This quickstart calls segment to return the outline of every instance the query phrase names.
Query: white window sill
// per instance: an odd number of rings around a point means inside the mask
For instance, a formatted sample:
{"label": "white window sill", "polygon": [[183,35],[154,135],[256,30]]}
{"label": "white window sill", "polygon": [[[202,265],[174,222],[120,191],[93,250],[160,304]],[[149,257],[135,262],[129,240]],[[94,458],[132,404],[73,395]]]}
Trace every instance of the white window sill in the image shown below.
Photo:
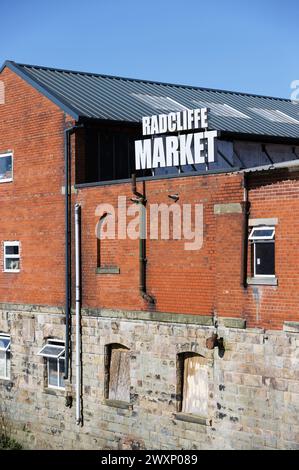
{"label": "white window sill", "polygon": [[251,278],[247,278],[247,285],[258,285],[277,286],[278,284],[278,279],[275,277],[249,277]]}
{"label": "white window sill", "polygon": [[64,396],[65,394],[65,388],[61,388],[57,387],[58,388],[52,387],[45,387],[44,389],[44,393],[47,394],[55,396]]}
{"label": "white window sill", "polygon": [[57,390],[64,391],[65,389],[65,387],[62,387],[49,385],[47,387],[48,391],[49,389],[52,390]]}

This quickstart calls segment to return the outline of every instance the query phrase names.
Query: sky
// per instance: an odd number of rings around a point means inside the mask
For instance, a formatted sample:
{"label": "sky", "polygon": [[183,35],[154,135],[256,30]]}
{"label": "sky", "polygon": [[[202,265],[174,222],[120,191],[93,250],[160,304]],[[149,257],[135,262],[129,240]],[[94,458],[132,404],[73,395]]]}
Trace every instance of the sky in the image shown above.
{"label": "sky", "polygon": [[7,59],[22,63],[34,64],[113,75],[261,94],[289,98],[291,93],[291,82],[299,79],[299,0],[237,0],[148,0],[0,0],[0,64]]}

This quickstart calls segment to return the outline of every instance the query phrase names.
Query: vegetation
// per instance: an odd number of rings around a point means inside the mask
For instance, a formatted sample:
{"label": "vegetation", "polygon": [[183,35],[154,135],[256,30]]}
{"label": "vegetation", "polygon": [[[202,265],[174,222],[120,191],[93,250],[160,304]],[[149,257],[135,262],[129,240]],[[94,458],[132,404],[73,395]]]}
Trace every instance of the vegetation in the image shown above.
{"label": "vegetation", "polygon": [[12,439],[11,431],[11,427],[7,420],[5,410],[4,410],[0,408],[0,450],[18,450],[22,449],[22,445],[19,443],[13,438]]}
{"label": "vegetation", "polygon": [[3,434],[1,435],[0,436],[0,450],[18,450],[22,449],[22,445],[15,440]]}

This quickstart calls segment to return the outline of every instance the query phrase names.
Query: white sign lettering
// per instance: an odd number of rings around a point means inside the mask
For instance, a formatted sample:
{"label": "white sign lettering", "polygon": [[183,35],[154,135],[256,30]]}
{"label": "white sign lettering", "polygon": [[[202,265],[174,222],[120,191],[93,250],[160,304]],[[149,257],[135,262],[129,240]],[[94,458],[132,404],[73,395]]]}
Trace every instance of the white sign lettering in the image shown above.
{"label": "white sign lettering", "polygon": [[[208,112],[207,108],[199,108],[201,109],[186,110],[142,118],[142,128],[144,136],[152,136],[149,138],[135,141],[135,160],[136,170],[140,170],[183,165],[188,165],[201,164],[215,161],[215,139],[218,133],[214,130],[208,131]],[[161,136],[161,134],[169,134],[174,132],[180,134],[175,136],[171,135]],[[186,132],[186,131],[200,130],[203,132]]]}

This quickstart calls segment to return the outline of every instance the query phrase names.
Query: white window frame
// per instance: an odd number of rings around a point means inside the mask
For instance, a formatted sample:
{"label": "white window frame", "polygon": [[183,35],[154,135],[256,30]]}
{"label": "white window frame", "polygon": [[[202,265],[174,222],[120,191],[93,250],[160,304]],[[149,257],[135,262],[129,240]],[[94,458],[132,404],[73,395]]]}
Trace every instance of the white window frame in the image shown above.
{"label": "white window frame", "polygon": [[8,153],[0,154],[0,159],[3,158],[11,156],[12,166],[12,174],[11,178],[8,178],[0,179],[0,183],[5,183],[14,181],[13,180],[13,152],[6,152]]}
{"label": "white window frame", "polygon": [[[6,266],[6,259],[9,258],[18,259],[19,261],[19,267],[21,262],[20,251],[20,242],[18,241],[4,241],[3,250],[3,259],[4,267],[3,265],[4,271],[4,272],[13,273],[15,273],[20,272],[20,268],[18,269],[7,269]],[[10,247],[11,246],[18,246],[18,250],[19,252],[17,255],[13,254],[12,255],[6,254],[6,247]]]}
{"label": "white window frame", "polygon": [[[0,379],[3,380],[9,380],[11,379],[10,375],[7,374],[8,366],[7,367],[8,360],[7,353],[10,353],[11,349],[11,337],[9,334],[1,333],[0,334],[0,339],[3,338],[5,338],[9,340],[9,343],[6,349],[1,349],[2,352],[5,352],[5,376],[0,376]],[[10,357],[9,360],[10,362]],[[11,361],[10,364],[11,366]]]}
{"label": "white window frame", "polygon": [[[274,240],[275,232],[275,227],[273,226],[268,226],[262,225],[264,226],[257,226],[253,227],[251,231],[249,236],[249,240],[253,241],[264,240]],[[254,232],[260,230],[272,230],[272,235],[266,236],[262,236],[254,235]]]}
{"label": "white window frame", "polygon": [[[252,242],[253,246],[253,274],[254,278],[274,278],[276,277],[275,273],[273,274],[257,274],[256,271],[256,244],[259,243],[263,243],[263,241],[270,243],[275,243],[275,227],[273,226],[268,226],[262,225],[260,226],[256,226],[252,227],[250,234],[248,239]],[[254,236],[254,231],[258,229],[259,230],[273,230],[273,231],[272,235],[268,236]]]}
{"label": "white window frame", "polygon": [[[57,345],[61,344],[61,346],[65,346],[65,342],[61,340],[51,339],[50,338],[47,342],[39,352],[38,355],[40,355],[46,359],[47,363],[47,387],[53,389],[61,390],[65,390],[65,386],[61,386],[59,385],[60,381],[60,360],[64,360],[65,348],[57,355],[44,355],[42,352],[46,345]],[[56,386],[49,383],[50,374],[49,367],[50,360],[56,359],[57,363],[57,381],[58,385]]]}

